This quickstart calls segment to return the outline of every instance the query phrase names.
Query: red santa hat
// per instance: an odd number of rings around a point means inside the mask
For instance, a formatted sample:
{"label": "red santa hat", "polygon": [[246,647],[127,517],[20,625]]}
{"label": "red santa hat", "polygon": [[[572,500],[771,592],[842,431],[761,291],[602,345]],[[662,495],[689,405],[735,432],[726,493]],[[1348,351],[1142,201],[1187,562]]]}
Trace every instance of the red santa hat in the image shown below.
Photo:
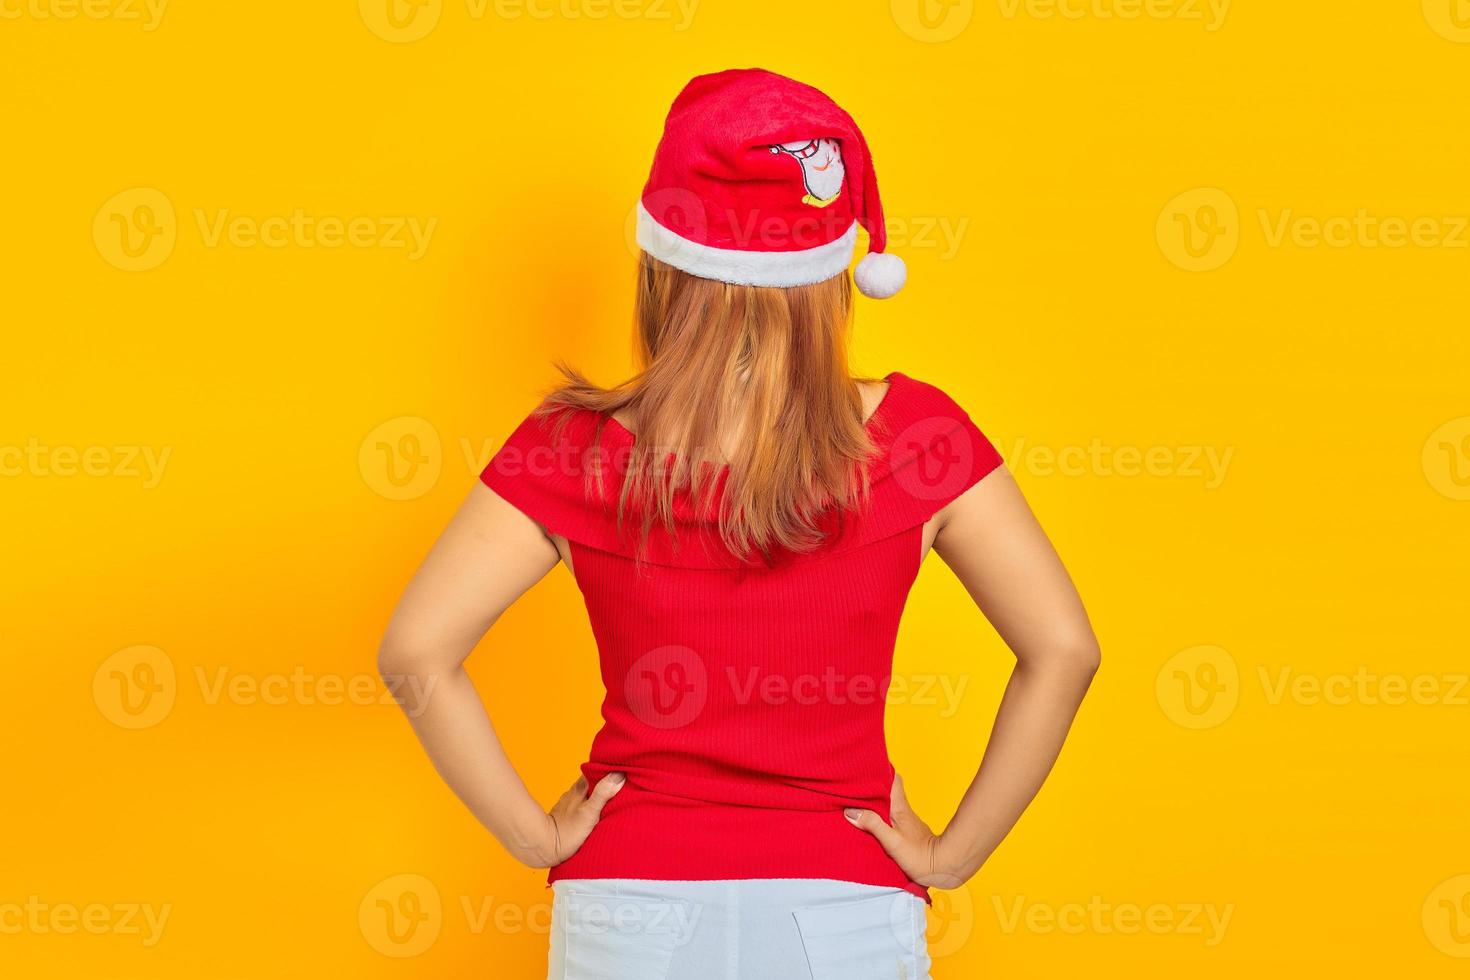
{"label": "red santa hat", "polygon": [[832,278],[849,268],[860,223],[869,234],[869,251],[854,271],[856,286],[867,296],[884,299],[897,293],[906,280],[906,268],[901,258],[885,253],[886,233],[876,178],[866,141],[852,118],[825,94],[810,86],[762,69],[735,69],[694,78],[682,90],[671,107],[637,211],[637,241],[653,257],[695,276],[746,285],[784,287],[810,284]]}

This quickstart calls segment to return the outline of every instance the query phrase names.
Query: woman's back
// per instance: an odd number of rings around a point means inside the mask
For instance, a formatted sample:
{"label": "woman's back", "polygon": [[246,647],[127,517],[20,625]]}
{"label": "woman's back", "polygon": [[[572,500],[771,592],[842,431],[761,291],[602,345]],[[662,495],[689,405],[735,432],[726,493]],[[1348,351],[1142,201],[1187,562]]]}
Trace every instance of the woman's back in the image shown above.
{"label": "woman's back", "polygon": [[[847,365],[854,288],[873,299],[893,296],[907,279],[903,260],[886,253],[886,224],[867,141],[851,117],[818,89],[766,71],[745,68],[694,78],[675,99],[635,214],[640,263],[635,287],[636,373],[608,388],[571,372],[501,448],[405,593],[379,656],[385,676],[407,675],[405,707],[444,779],[510,851],[557,882],[549,956],[550,980],[709,980],[714,977],[913,978],[929,975],[922,915],[928,887],[955,887],[975,873],[1038,790],[1097,663],[1096,642],[1068,577],[990,443],[943,391],[895,373],[877,406]],[[1019,658],[981,769],[941,834],[912,811],[885,747],[884,714],[899,618],[921,562],[932,544]],[[548,812],[529,793],[500,744],[462,663],[497,617],[560,561],[568,564],[583,594],[606,688],[601,726],[579,778]],[[869,252],[849,273],[861,225]]]}
{"label": "woman's back", "polygon": [[922,556],[922,527],[929,517],[996,467],[1000,457],[960,408],[937,388],[893,373],[887,393],[865,426],[877,452],[868,466],[869,490],[859,510],[824,514],[825,544],[807,553],[778,553],[761,562],[732,555],[688,493],[675,495],[673,532],[656,525],[645,543],[619,518],[616,492],[635,437],[624,427],[583,409],[529,417],[488,465],[482,478],[490,488],[567,542],[571,566],[584,598],[601,659],[604,722],[582,771],[591,785],[610,772],[625,773],[628,783],[604,809],[597,835],[552,873],[552,878],[673,878],[818,877],[905,888],[923,896],[870,836],[854,834],[841,813],[850,806],[886,813],[893,776],[884,741],[883,716],[899,619]]}

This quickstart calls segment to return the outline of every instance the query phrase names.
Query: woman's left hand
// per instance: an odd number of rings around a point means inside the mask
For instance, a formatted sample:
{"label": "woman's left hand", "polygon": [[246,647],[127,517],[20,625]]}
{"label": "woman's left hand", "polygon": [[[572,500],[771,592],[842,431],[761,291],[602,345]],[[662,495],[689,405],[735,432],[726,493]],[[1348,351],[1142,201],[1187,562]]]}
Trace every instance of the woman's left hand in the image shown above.
{"label": "woman's left hand", "polygon": [[891,826],[872,810],[852,808],[845,809],[844,815],[854,826],[873,835],[888,854],[913,882],[923,886],[947,889],[960,887],[969,876],[948,860],[949,846],[945,844],[942,835],[935,835],[927,824],[912,810],[903,791],[902,778],[895,772],[891,793]]}

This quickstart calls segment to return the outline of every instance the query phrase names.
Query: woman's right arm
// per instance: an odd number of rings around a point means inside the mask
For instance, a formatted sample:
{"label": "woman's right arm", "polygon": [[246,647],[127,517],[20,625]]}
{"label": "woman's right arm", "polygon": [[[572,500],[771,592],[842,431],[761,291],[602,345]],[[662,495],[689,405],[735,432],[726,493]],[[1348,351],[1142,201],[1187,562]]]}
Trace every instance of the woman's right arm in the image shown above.
{"label": "woman's right arm", "polygon": [[1052,769],[1100,661],[1099,647],[1081,601],[1066,571],[1010,474],[1002,466],[978,482],[936,515],[933,548],[949,566],[1013,652],[1017,660],[999,708],[981,765],[945,830],[937,836],[909,807],[900,778],[893,781],[891,826],[871,810],[852,810],[848,819],[873,834],[912,879],[924,885],[954,889],[974,875],[1015,825]]}
{"label": "woman's right arm", "polygon": [[566,859],[581,845],[597,822],[603,804],[622,787],[620,773],[601,780],[589,798],[585,780],[579,779],[548,814],[533,798],[508,759],[464,664],[474,647],[500,615],[559,561],[559,553],[541,526],[484,485],[476,484],[405,590],[387,628],[378,656],[379,671],[397,698],[438,772],[455,794],[514,857],[533,867],[549,867]]}

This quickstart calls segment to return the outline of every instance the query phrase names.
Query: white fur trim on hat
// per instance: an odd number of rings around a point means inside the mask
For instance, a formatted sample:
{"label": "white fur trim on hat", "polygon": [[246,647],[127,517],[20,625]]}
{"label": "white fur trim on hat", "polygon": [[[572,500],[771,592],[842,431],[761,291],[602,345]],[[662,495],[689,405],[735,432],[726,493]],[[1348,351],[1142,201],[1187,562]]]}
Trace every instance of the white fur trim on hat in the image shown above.
{"label": "white fur trim on hat", "polygon": [[637,207],[636,234],[638,245],[651,256],[697,277],[744,285],[775,287],[802,286],[824,281],[840,274],[847,269],[851,261],[857,237],[857,226],[855,221],[841,237],[826,244],[803,250],[770,252],[727,249],[701,244],[685,239],[658,223],[640,201]]}

